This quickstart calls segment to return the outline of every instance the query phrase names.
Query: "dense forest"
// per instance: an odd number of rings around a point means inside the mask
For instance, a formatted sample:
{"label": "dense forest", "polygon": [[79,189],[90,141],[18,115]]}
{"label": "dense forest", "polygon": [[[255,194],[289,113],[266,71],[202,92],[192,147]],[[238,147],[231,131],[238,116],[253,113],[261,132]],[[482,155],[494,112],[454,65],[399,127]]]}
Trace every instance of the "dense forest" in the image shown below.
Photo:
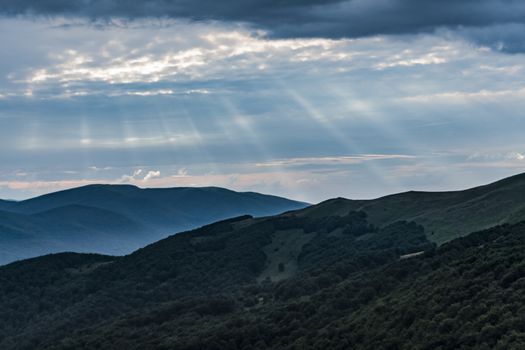
{"label": "dense forest", "polygon": [[342,216],[309,217],[290,214],[264,219],[255,219],[246,216],[224,221],[185,233],[176,235],[121,258],[97,255],[57,254],[0,267],[0,349],[357,349],[522,349],[525,345],[525,263],[524,224],[500,226],[460,238],[438,247],[428,241],[421,226],[405,220],[380,228],[370,224],[365,213],[352,211]]}

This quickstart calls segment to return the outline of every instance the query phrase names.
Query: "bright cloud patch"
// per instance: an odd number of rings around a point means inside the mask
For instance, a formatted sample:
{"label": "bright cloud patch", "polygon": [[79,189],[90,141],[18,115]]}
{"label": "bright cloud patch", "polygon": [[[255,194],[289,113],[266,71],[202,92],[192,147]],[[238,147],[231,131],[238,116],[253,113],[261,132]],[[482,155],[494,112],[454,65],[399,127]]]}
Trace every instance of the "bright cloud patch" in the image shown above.
{"label": "bright cloud patch", "polygon": [[[309,39],[269,39],[262,34],[239,28],[230,28],[207,24],[184,25],[173,22],[163,23],[135,22],[124,27],[109,27],[102,30],[80,23],[75,23],[67,29],[69,35],[79,37],[79,41],[65,47],[57,43],[55,52],[47,52],[47,62],[36,67],[26,67],[22,70],[12,72],[10,80],[27,85],[23,92],[49,94],[52,89],[56,96],[70,97],[101,93],[109,95],[123,93],[141,96],[167,95],[184,92],[180,89],[154,87],[163,83],[177,83],[223,79],[252,79],[257,77],[280,76],[299,73],[304,74],[335,73],[368,69],[381,69],[442,64],[461,57],[467,45],[460,42],[450,45],[439,39],[424,36],[417,40],[417,45],[397,39],[376,38],[351,40]],[[54,27],[53,21],[32,23],[15,20],[6,20],[4,26],[8,31],[20,24],[35,27],[35,31],[54,36],[64,31],[63,27]],[[148,90],[136,90],[136,84],[147,84],[151,86]],[[207,89],[194,89],[185,91],[190,93],[202,93]],[[96,83],[105,83],[119,87],[104,86]],[[84,36],[90,40],[81,40]]]}

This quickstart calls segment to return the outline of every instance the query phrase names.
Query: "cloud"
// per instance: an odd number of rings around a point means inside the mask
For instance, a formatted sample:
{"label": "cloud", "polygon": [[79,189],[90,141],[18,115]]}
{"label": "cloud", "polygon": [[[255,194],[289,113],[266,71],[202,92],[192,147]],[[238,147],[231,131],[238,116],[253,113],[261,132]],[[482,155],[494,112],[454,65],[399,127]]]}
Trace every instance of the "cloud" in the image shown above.
{"label": "cloud", "polygon": [[91,180],[83,179],[81,180],[70,180],[48,181],[0,181],[0,188],[4,188],[3,187],[16,190],[23,190],[35,193],[43,193],[61,190],[71,188],[95,184],[105,182],[102,180]]}
{"label": "cloud", "polygon": [[161,174],[160,171],[149,171],[145,176],[143,180],[145,182],[146,182],[152,179],[160,177]]}
{"label": "cloud", "polygon": [[178,170],[176,175],[173,175],[173,177],[186,177],[190,176],[188,174],[188,170],[186,168],[182,168]]}
{"label": "cloud", "polygon": [[124,175],[117,180],[116,182],[119,183],[132,183],[137,181],[141,181],[140,175],[144,172],[143,171],[142,169],[137,169],[133,171],[132,175]]}
{"label": "cloud", "polygon": [[523,101],[525,97],[525,88],[520,88],[515,90],[484,90],[472,92],[456,91],[437,93],[439,94],[420,95],[405,97],[399,100],[406,102],[438,104],[446,104],[448,103],[463,104],[475,102],[479,103],[482,102],[484,103],[511,100],[519,100]]}
{"label": "cloud", "polygon": [[366,155],[346,156],[320,157],[314,157],[294,158],[275,160],[255,164],[258,167],[276,167],[291,166],[314,165],[359,164],[367,161],[378,160],[399,160],[412,159],[415,157],[408,155],[384,154],[364,154]]}
{"label": "cloud", "polygon": [[160,177],[161,176],[161,172],[157,170],[151,170],[146,173],[143,169],[137,169],[135,170],[134,170],[132,175],[124,175],[117,180],[116,183],[126,183],[139,184],[149,182],[149,181]]}
{"label": "cloud", "polygon": [[521,161],[525,160],[525,154],[518,152],[496,153],[484,153],[476,152],[469,155],[467,158],[468,161],[485,161],[489,162],[510,160],[511,161]]}
{"label": "cloud", "polygon": [[[325,39],[288,39],[272,40],[254,35],[246,30],[231,31],[206,25],[193,27],[197,33],[186,33],[183,38],[172,34],[173,29],[164,29],[156,31],[135,29],[141,35],[129,36],[123,35],[113,28],[104,32],[108,37],[100,40],[100,31],[89,29],[83,30],[99,39],[96,46],[81,47],[74,49],[57,50],[50,58],[51,65],[30,70],[29,74],[24,77],[9,79],[15,82],[23,82],[37,90],[57,84],[66,88],[60,96],[68,98],[90,95],[90,90],[86,83],[104,83],[113,90],[105,92],[109,96],[116,97],[125,95],[146,97],[159,96],[170,96],[207,95],[213,92],[221,92],[205,87],[190,86],[176,89],[171,85],[153,88],[144,85],[166,82],[183,82],[230,78],[232,70],[236,72],[236,79],[256,76],[271,70],[274,66],[286,66],[288,71],[295,70],[294,66],[325,61],[342,64],[355,60],[354,55],[363,55],[363,53],[350,51],[351,41],[337,41]],[[447,53],[421,53],[415,52],[407,56],[396,56],[398,60],[422,62],[430,55],[442,56]],[[114,45],[118,40],[118,46],[128,49],[114,51],[109,55],[98,48]],[[123,85],[128,85],[132,88],[122,92]],[[155,42],[150,42],[151,35],[156,37]],[[69,30],[70,35],[78,34]],[[178,31],[185,30],[177,26]],[[119,39],[113,38],[118,33]],[[146,20],[145,25],[152,23]]]}
{"label": "cloud", "polygon": [[517,152],[513,152],[509,154],[508,155],[509,159],[520,160],[520,161],[525,160],[525,155],[521,153]]}
{"label": "cloud", "polygon": [[[274,37],[302,37],[353,38],[367,36],[390,34],[410,34],[433,31],[439,28],[472,29],[475,31],[465,34],[482,43],[488,40],[491,45],[496,40],[503,43],[500,48],[512,52],[524,50],[519,31],[511,26],[525,24],[525,3],[521,0],[325,0],[294,0],[290,1],[268,0],[223,1],[207,0],[176,0],[172,1],[160,0],[137,1],[101,0],[79,1],[47,0],[3,0],[0,6],[0,12],[5,15],[64,16],[81,17],[104,23],[119,24],[131,19],[144,18],[171,18],[195,21],[218,21],[246,23],[256,28],[266,30]],[[482,33],[476,30],[496,26],[503,28],[496,33],[489,30]]]}
{"label": "cloud", "polygon": [[87,168],[90,170],[99,172],[97,171],[104,171],[113,170],[111,169],[113,168],[108,166],[104,167],[91,166]]}
{"label": "cloud", "polygon": [[[98,28],[86,24],[86,19],[56,18],[35,21],[26,17],[0,19],[0,40],[5,45],[0,60],[0,137],[2,141],[0,181],[9,181],[13,187],[0,188],[0,197],[16,198],[64,185],[63,179],[79,185],[85,179],[147,186],[216,185],[302,198],[312,202],[334,196],[367,197],[411,189],[445,189],[470,186],[474,170],[465,175],[464,168],[475,169],[484,180],[494,180],[523,169],[524,164],[513,151],[523,151],[525,66],[521,55],[510,55],[466,42],[462,37],[478,37],[490,34],[489,27],[471,27],[416,36],[384,36],[350,39],[267,37],[244,27],[219,23],[177,24],[178,20],[165,20],[165,28],[152,18]],[[484,153],[500,153],[505,157],[495,160],[465,160],[474,150]],[[465,148],[461,156],[426,160],[426,155]],[[516,26],[497,24],[504,36]],[[414,159],[388,159],[387,155],[414,155]],[[418,165],[403,175],[395,169]],[[496,36],[483,39],[485,46],[500,38]],[[30,175],[16,178],[18,169]]]}
{"label": "cloud", "polygon": [[[52,27],[59,20],[50,20],[45,23],[11,19],[0,22],[0,33],[5,30],[4,38],[16,35],[21,29],[37,31],[39,36],[34,40],[54,49],[52,53],[40,51],[38,44],[34,51],[24,48],[24,55],[35,57],[47,57],[41,62],[30,65],[22,65],[6,72],[6,85],[12,89],[6,97],[7,101],[19,98],[53,100],[57,103],[67,100],[88,100],[94,98],[118,98],[145,102],[160,99],[171,101],[193,98],[220,100],[222,96],[246,91],[245,87],[238,88],[240,82],[264,79],[264,84],[257,84],[262,89],[273,81],[285,80],[289,83],[291,77],[338,76],[364,70],[378,71],[407,70],[450,64],[469,56],[473,50],[471,46],[460,40],[451,41],[442,37],[422,35],[409,41],[397,37],[336,40],[313,38],[287,39],[269,39],[241,29],[236,30],[205,24],[154,29],[149,28],[151,21],[135,21],[133,27],[125,30],[113,27],[102,31],[91,27],[59,28]],[[54,42],[53,38],[65,33],[70,39],[78,39],[68,45]],[[91,145],[103,146],[105,142],[92,141]],[[173,36],[173,30],[181,34]],[[139,22],[146,27],[141,28]]]}
{"label": "cloud", "polygon": [[[134,91],[129,91],[124,94],[134,96],[141,96],[145,97],[152,96],[165,95],[186,94],[184,95],[197,94],[208,94],[213,92],[207,89],[193,89],[181,91],[177,91],[170,89],[160,89],[156,90],[152,90]],[[116,93],[110,96],[118,96],[120,93]]]}
{"label": "cloud", "polygon": [[[490,47],[494,49],[511,53],[521,53],[525,52],[525,40],[523,40],[523,34],[525,31],[525,25],[522,20],[522,23],[508,23],[500,24],[484,27],[473,27],[461,28],[458,33],[465,37],[482,45]],[[525,15],[522,11],[522,16],[525,16]]]}

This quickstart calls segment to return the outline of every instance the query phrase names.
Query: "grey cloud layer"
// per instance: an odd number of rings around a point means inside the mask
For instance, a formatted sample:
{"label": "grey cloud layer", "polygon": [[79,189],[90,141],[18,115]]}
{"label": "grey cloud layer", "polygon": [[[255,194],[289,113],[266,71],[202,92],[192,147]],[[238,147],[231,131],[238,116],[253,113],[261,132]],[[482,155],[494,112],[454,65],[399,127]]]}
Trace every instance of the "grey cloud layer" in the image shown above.
{"label": "grey cloud layer", "polygon": [[0,6],[0,13],[7,15],[50,15],[86,17],[97,20],[108,20],[113,17],[121,17],[131,19],[149,17],[166,17],[193,20],[210,20],[242,22],[267,30],[274,37],[326,37],[330,38],[353,37],[388,34],[409,34],[432,31],[438,28],[460,29],[460,32],[477,42],[511,52],[523,52],[524,46],[522,37],[525,21],[525,3],[521,0],[340,0],[292,0],[288,1],[272,0],[219,1],[213,0],[157,0],[124,2],[117,0],[3,0]]}
{"label": "grey cloud layer", "polygon": [[[473,46],[449,32],[408,36],[380,36],[349,40],[269,38],[232,24],[140,19],[122,25],[94,26],[55,10],[59,17],[35,21],[30,18],[0,18],[0,41],[4,45],[0,60],[0,198],[20,198],[94,182],[128,182],[150,187],[211,185],[273,193],[313,202],[335,196],[372,197],[412,189],[428,190],[462,188],[491,181],[525,170],[525,145],[523,141],[525,98],[525,63],[522,55],[512,55]],[[520,23],[462,26],[457,33],[491,44],[512,33],[523,33]],[[327,6],[312,21],[329,15]],[[90,17],[97,17],[94,5]]]}
{"label": "grey cloud layer", "polygon": [[525,66],[522,57],[479,48],[439,35],[419,35],[408,40],[395,36],[349,40],[305,39],[267,39],[246,31],[208,23],[152,28],[145,19],[124,28],[113,26],[100,30],[91,26],[60,26],[63,20],[39,21],[12,18],[0,20],[0,39],[9,55],[0,55],[0,77],[0,187],[0,198],[18,198],[93,182],[129,182],[144,186],[214,185],[279,194],[312,202],[335,196],[368,197],[412,189],[440,189],[459,188],[490,181],[522,170],[525,165],[523,137],[525,122],[521,112],[525,109]]}

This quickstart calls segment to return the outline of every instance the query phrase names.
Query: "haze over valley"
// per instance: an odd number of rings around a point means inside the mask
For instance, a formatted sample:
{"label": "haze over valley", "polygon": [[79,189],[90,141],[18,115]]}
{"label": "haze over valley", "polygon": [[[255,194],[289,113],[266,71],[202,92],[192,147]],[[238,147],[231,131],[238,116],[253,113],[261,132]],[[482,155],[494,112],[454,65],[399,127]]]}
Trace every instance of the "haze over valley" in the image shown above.
{"label": "haze over valley", "polygon": [[7,201],[0,201],[0,229],[2,233],[0,249],[0,264],[51,253],[68,251],[120,255],[127,254],[150,243],[178,232],[194,228],[220,220],[241,215],[266,216],[304,207],[308,204],[278,197],[253,193],[240,193],[220,188],[190,188],[140,189],[131,185],[90,185],[84,187],[58,192],[19,202]]}

